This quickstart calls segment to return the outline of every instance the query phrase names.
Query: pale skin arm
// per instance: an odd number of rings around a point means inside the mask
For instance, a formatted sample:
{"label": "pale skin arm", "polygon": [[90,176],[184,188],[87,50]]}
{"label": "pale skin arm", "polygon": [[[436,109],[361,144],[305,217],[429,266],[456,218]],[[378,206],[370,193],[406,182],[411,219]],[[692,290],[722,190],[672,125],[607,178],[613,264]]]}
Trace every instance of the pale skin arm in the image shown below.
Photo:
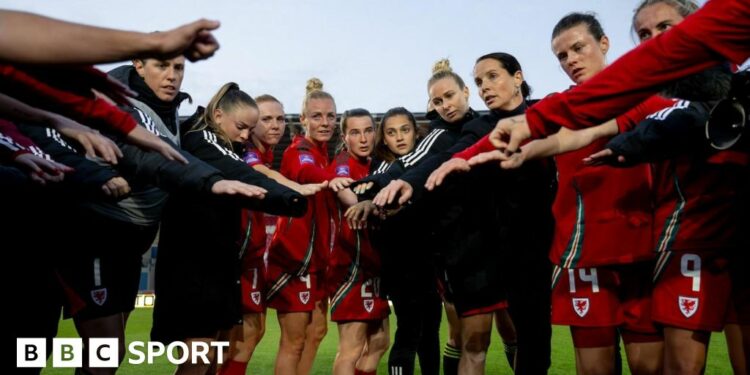
{"label": "pale skin arm", "polygon": [[428,190],[432,190],[437,186],[441,185],[445,178],[452,173],[469,171],[471,166],[485,163],[491,161],[500,161],[502,169],[514,169],[520,167],[524,161],[544,158],[580,149],[603,137],[611,137],[617,134],[619,130],[615,120],[611,120],[601,125],[576,131],[565,128],[561,128],[559,132],[547,138],[533,141],[521,147],[521,152],[508,155],[498,150],[483,153],[474,157],[468,162],[462,159],[454,158],[444,163],[430,175],[425,185]]}
{"label": "pale skin arm", "polygon": [[248,184],[235,180],[221,180],[212,185],[211,190],[212,193],[218,195],[242,195],[251,198],[263,199],[267,191],[260,187]]}
{"label": "pale skin arm", "polygon": [[490,151],[476,156],[469,160],[470,165],[477,165],[492,161],[500,161],[500,166],[504,169],[514,169],[519,167],[527,160],[539,159],[557,155],[583,148],[598,139],[618,135],[619,129],[615,119],[606,122],[598,126],[579,130],[572,130],[565,128],[561,128],[559,132],[547,138],[530,142],[520,148],[520,152],[510,154],[501,150]]}
{"label": "pale skin arm", "polygon": [[136,58],[151,57],[161,59],[168,59],[182,54],[192,61],[205,59],[213,55],[219,46],[211,31],[219,27],[219,22],[202,19],[164,32],[146,33],[125,31],[91,26],[58,20],[26,12],[0,10],[0,60],[23,63],[56,64],[94,64],[121,61]]}
{"label": "pale skin arm", "polygon": [[305,196],[310,196],[327,187],[327,182],[315,184],[300,184],[287,178],[280,173],[262,164],[258,164],[253,166],[254,169],[277,182]]}
{"label": "pale skin arm", "polygon": [[347,188],[337,192],[337,196],[340,202],[346,207],[350,207],[358,203],[358,199],[356,195],[352,190]]}

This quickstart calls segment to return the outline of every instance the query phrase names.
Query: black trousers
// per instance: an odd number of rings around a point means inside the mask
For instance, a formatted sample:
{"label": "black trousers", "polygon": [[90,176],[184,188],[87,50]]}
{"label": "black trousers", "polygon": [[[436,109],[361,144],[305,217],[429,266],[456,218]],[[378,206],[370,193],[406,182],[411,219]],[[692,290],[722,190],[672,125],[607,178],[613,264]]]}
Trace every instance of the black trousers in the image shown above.
{"label": "black trousers", "polygon": [[390,297],[393,303],[397,322],[397,326],[395,336],[388,360],[389,375],[413,375],[415,365],[415,356],[419,357],[420,368],[423,375],[438,375],[440,368],[440,351],[439,332],[442,315],[442,302],[436,291],[428,292],[421,292],[410,291],[406,292],[391,293]]}
{"label": "black trousers", "polygon": [[508,293],[509,311],[517,332],[517,352],[515,374],[547,374],[551,361],[551,325],[550,321],[551,301],[551,264],[547,257],[547,251],[543,248],[539,248],[532,251],[519,249],[509,256],[513,260],[506,263],[505,271]]}

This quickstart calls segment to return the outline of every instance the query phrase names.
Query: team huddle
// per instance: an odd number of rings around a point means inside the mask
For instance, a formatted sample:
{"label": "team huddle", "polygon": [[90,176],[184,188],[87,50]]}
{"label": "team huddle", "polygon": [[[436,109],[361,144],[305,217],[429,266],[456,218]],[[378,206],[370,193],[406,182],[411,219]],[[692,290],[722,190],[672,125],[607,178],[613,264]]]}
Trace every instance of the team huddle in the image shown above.
{"label": "team huddle", "polygon": [[[620,343],[624,344],[627,365],[633,374],[699,374],[704,371],[710,333],[724,330],[734,373],[746,373],[750,317],[750,277],[741,267],[749,259],[750,153],[746,139],[718,150],[705,141],[705,126],[716,103],[730,94],[744,73],[725,63],[671,85],[622,114],[599,125],[576,130],[564,128],[546,137],[523,142],[515,153],[497,149],[496,124],[515,121],[535,104],[520,62],[511,54],[496,51],[476,58],[470,84],[452,70],[447,60],[438,60],[427,83],[429,126],[419,126],[412,112],[402,107],[391,108],[379,118],[362,107],[338,112],[335,99],[317,78],[309,79],[299,116],[302,129],[293,131],[278,171],[273,169],[274,150],[287,130],[285,106],[271,94],[253,97],[234,83],[227,83],[189,119],[180,122],[178,107],[190,96],[181,91],[186,56],[141,57],[104,75],[90,68],[62,67],[49,71],[33,65],[0,62],[0,105],[17,109],[0,114],[0,174],[13,218],[2,226],[33,251],[19,251],[22,280],[18,294],[17,337],[55,337],[60,310],[73,321],[81,338],[117,337],[124,355],[125,327],[138,290],[142,254],[157,242],[152,340],[166,343],[230,341],[223,362],[179,364],[176,374],[241,374],[267,371],[253,367],[252,355],[266,328],[266,309],[275,309],[281,334],[274,369],[275,374],[309,374],[330,319],[338,325],[338,347],[332,374],[374,374],[388,349],[387,368],[390,375],[414,374],[417,357],[422,375],[441,372],[439,329],[444,308],[450,326],[442,357],[444,374],[484,374],[493,323],[504,344],[508,364],[517,374],[547,373],[551,363],[551,324],[570,326],[577,371],[582,374],[613,374],[621,372]],[[605,70],[610,41],[593,13],[566,14],[552,29],[550,42],[554,57],[576,87]],[[632,30],[642,43],[667,31],[699,8],[693,0],[643,0],[634,12]],[[81,374],[115,373],[116,368],[91,368],[85,350]],[[468,105],[472,89],[486,105],[481,114]],[[342,139],[332,159],[327,147],[337,133]],[[395,337],[390,337],[389,318],[392,309],[396,319]],[[100,133],[85,126],[98,123],[108,124]],[[40,235],[39,215],[49,221]]]}

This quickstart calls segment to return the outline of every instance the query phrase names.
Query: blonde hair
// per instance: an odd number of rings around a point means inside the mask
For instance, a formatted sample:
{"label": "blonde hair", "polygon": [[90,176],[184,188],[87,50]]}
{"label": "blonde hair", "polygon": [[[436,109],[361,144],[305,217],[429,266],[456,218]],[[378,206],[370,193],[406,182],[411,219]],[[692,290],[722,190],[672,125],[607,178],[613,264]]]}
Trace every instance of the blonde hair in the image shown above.
{"label": "blonde hair", "polygon": [[305,115],[307,110],[307,106],[310,100],[315,99],[329,99],[333,102],[335,107],[335,102],[331,94],[323,90],[323,83],[320,79],[313,77],[308,80],[306,84],[306,93],[305,97],[300,114]]}
{"label": "blonde hair", "polygon": [[450,64],[450,59],[444,58],[439,60],[433,65],[432,70],[432,75],[428,82],[428,90],[436,82],[444,78],[452,78],[457,84],[462,91],[466,86],[464,82],[461,77],[454,72]]}
{"label": "blonde hair", "polygon": [[453,72],[449,59],[445,58],[443,58],[434,63],[433,67],[432,68],[432,73],[433,75],[444,71],[449,72]]}
{"label": "blonde hair", "polygon": [[229,113],[241,106],[249,106],[258,110],[257,102],[249,95],[240,89],[237,83],[230,82],[223,85],[207,104],[206,108],[197,125],[192,131],[201,131],[209,127],[214,131],[225,145],[231,146],[232,141],[215,121],[214,116],[214,112],[218,109],[225,113]]}
{"label": "blonde hair", "polygon": [[275,97],[269,94],[265,94],[257,96],[256,96],[254,100],[258,104],[266,102],[274,102],[279,104],[283,107],[283,103],[282,103]]}

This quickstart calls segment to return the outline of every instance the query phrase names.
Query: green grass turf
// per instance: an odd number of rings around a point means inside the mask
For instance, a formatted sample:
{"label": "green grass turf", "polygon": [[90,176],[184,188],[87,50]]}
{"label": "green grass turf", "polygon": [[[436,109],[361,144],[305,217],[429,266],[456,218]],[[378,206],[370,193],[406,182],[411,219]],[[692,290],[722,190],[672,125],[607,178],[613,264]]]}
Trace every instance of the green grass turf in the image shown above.
{"label": "green grass turf", "polygon": [[[269,310],[266,334],[256,350],[248,368],[248,374],[272,374],[274,361],[279,338],[279,329],[274,310]],[[552,341],[552,364],[549,374],[575,374],[575,367],[572,343],[567,327],[554,327]],[[723,333],[712,334],[706,371],[707,374],[727,374],[732,373]],[[320,346],[314,367],[313,374],[319,375],[330,374],[338,340],[338,335],[335,323],[330,323],[328,334]],[[131,315],[127,329],[127,341],[148,341],[151,324],[151,309],[136,309]],[[505,358],[499,337],[495,331],[488,356],[487,374],[512,374]],[[168,363],[165,357],[161,357],[152,365],[129,365],[126,360],[118,372],[123,375],[148,374],[172,374],[175,367]],[[70,320],[61,321],[58,337],[78,337]],[[42,374],[72,374],[72,369],[54,369],[47,367]],[[387,374],[387,354],[378,367],[378,374]],[[447,335],[447,322],[443,318],[440,335],[443,344]],[[396,326],[394,316],[391,314],[391,340]],[[629,374],[626,368],[623,373]]]}

